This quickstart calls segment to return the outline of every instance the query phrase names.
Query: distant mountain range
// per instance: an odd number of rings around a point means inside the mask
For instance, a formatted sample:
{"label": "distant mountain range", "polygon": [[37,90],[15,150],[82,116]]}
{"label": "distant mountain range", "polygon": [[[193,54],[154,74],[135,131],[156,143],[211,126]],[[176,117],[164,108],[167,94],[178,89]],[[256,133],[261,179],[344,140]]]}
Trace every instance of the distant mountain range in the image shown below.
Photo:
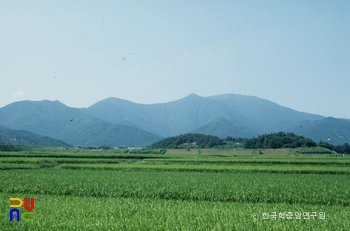
{"label": "distant mountain range", "polygon": [[44,100],[45,101],[22,101],[10,104],[0,109],[0,124],[10,129],[25,130],[41,135],[50,137],[61,140],[74,146],[101,146],[103,145],[112,147],[121,145],[130,146],[145,146],[159,140],[161,137],[146,131],[134,127],[121,124],[113,124],[87,114],[85,110],[68,107],[60,102]]}
{"label": "distant mountain range", "polygon": [[57,147],[65,147],[67,148],[72,146],[60,140],[54,139],[50,137],[38,135],[34,133],[22,130],[14,130],[6,128],[2,126],[0,126],[0,144],[6,144],[11,143],[11,144],[32,145],[40,146]]}
{"label": "distant mountain range", "polygon": [[171,102],[147,105],[134,103],[129,101],[117,98],[108,98],[98,102],[87,108],[71,108],[58,101],[24,101],[16,102],[0,108],[0,124],[8,129],[23,130],[60,140],[74,146],[109,146],[113,147],[122,146],[143,147],[153,143],[163,138],[191,132],[215,135],[221,138],[229,136],[250,138],[261,134],[281,131],[290,132],[310,138],[317,142],[324,141],[336,145],[342,144],[346,142],[350,143],[350,120],[328,117],[300,112],[257,97],[229,94],[207,97],[192,94],[184,98]]}

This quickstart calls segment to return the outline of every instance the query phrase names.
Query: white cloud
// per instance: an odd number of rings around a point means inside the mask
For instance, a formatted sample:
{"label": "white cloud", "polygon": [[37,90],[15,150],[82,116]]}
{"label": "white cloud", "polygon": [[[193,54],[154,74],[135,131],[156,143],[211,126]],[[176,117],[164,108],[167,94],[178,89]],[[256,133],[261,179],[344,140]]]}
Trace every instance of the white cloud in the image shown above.
{"label": "white cloud", "polygon": [[18,98],[22,97],[23,95],[24,97],[25,92],[23,90],[19,89],[19,90],[13,93],[13,97]]}

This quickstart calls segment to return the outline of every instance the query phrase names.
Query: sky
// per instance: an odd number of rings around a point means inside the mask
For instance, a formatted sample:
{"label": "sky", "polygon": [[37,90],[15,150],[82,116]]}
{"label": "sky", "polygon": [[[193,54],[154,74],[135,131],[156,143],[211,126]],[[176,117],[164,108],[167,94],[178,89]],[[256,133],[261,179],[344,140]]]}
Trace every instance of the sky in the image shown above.
{"label": "sky", "polygon": [[144,0],[80,1],[57,0],[47,1],[0,1],[0,107],[21,100],[58,100],[70,107],[87,107],[108,97],[116,97],[143,104],[161,103],[176,100],[193,93],[204,97],[229,93],[256,96],[299,111],[341,118],[350,118],[350,0],[327,1],[319,0],[252,0],[246,1],[224,0],[214,1],[200,0],[148,1]]}

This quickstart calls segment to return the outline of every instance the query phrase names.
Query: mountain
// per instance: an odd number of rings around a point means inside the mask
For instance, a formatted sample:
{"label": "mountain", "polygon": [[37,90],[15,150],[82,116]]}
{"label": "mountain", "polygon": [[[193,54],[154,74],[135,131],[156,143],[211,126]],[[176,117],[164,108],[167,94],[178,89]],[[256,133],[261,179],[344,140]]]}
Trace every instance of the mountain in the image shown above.
{"label": "mountain", "polygon": [[313,140],[317,142],[322,141],[327,142],[334,145],[340,145],[346,143],[350,143],[350,121],[345,119],[338,119],[331,117],[329,117],[322,120],[315,121],[313,122],[309,122],[294,128],[290,130],[297,134],[302,135],[306,137],[312,137]]}
{"label": "mountain", "polygon": [[5,143],[9,142],[12,144],[19,144],[34,145],[38,146],[59,147],[65,147],[67,148],[72,146],[60,140],[54,139],[50,137],[38,135],[27,131],[21,130],[14,130],[6,128],[2,126],[0,126],[0,143]]}
{"label": "mountain", "polygon": [[204,126],[220,118],[225,119],[233,123],[238,123],[245,126],[253,126],[253,124],[249,121],[238,111],[232,110],[223,104],[215,100],[208,98],[202,97],[192,94],[184,98],[169,103],[161,104],[165,109],[167,116],[167,123],[169,127],[171,133],[168,135],[177,135],[189,132]]}
{"label": "mountain", "polygon": [[237,123],[230,122],[229,120],[221,117],[217,119],[212,121],[204,126],[196,129],[191,132],[192,133],[197,133],[217,136],[221,138],[225,138],[228,136],[234,137],[238,137],[251,138],[259,135],[258,133],[244,126]]}
{"label": "mountain", "polygon": [[227,136],[249,138],[267,133],[278,132],[290,132],[310,138],[317,142],[321,140],[336,145],[346,142],[350,143],[350,130],[349,126],[350,120],[331,118],[326,118],[322,116],[297,111],[257,97],[234,94],[228,94],[206,97],[202,97],[195,94],[190,94],[184,98],[166,103],[150,104],[139,104],[126,100],[112,97],[100,101],[87,108],[70,108],[58,101],[22,101],[10,104],[0,109],[0,125],[13,129],[27,131],[61,140],[74,146],[99,146],[103,145],[116,147],[121,145],[143,147],[152,144],[162,138],[192,132],[218,136],[223,138]]}
{"label": "mountain", "polygon": [[[191,94],[186,97],[171,102],[147,105],[134,103],[129,101],[116,98],[108,98],[94,104],[86,109],[87,113],[114,124],[127,124],[153,133],[163,137],[175,136],[181,134],[190,132],[201,133],[218,136],[222,138],[227,136],[248,138],[267,133],[283,131],[284,132],[294,132],[299,135],[304,135],[318,142],[319,140],[319,129],[322,129],[323,124],[315,122],[326,119],[325,117],[318,115],[301,112],[288,108],[267,100],[252,96],[247,96],[235,94],[226,94],[207,97],[203,97],[193,94]],[[299,127],[315,123],[312,127],[309,132],[302,132]],[[329,143],[336,144],[343,144],[340,139],[331,139]],[[342,120],[335,126],[339,126],[349,120]],[[346,143],[350,141],[345,139]],[[350,133],[349,129],[346,134]]]}
{"label": "mountain", "polygon": [[58,101],[51,101],[46,100],[42,101],[22,101],[10,104],[0,109],[0,125],[8,127],[12,129],[24,130],[61,140],[75,146],[100,146],[104,145],[113,147],[123,145],[140,147],[148,145],[159,140],[161,137],[146,131],[133,127],[121,124],[112,124],[100,119],[87,114],[83,110],[69,107]]}
{"label": "mountain", "polygon": [[223,94],[225,95],[212,96],[208,98],[215,99],[231,108],[232,110],[236,110],[240,112],[244,117],[255,122],[256,129],[264,132],[265,133],[275,132],[287,130],[291,127],[298,125],[302,121],[313,121],[320,120],[324,118],[323,116],[300,112],[294,110],[277,104],[267,100],[252,96],[246,96],[235,94]]}
{"label": "mountain", "polygon": [[234,94],[227,94],[208,97],[203,97],[193,94],[184,98],[170,102],[165,103],[144,105],[116,98],[108,98],[98,102],[86,109],[87,113],[114,124],[127,124],[156,134],[163,137],[173,136],[189,132],[195,132],[219,136],[223,138],[227,136],[238,137],[252,137],[260,134],[283,131],[288,132],[294,131],[299,132],[296,128],[303,124],[324,120],[323,116],[300,112],[294,110],[277,104],[267,100],[252,96],[246,96]]}
{"label": "mountain", "polygon": [[154,104],[146,105],[138,104],[128,101],[115,98],[110,98],[100,101],[86,109],[87,113],[114,124],[127,123],[139,128],[156,134],[163,137],[173,136],[193,131],[214,121],[219,118],[223,118],[235,123],[239,123],[245,126],[253,126],[244,116],[237,111],[231,109],[225,105],[215,100],[192,94],[182,99],[166,103]]}
{"label": "mountain", "polygon": [[166,115],[164,109],[155,104],[153,105],[146,105],[134,103],[126,100],[111,97],[103,100],[95,104],[84,110],[84,111],[92,116],[96,117],[113,124],[122,124],[141,129],[148,131],[162,137],[166,137],[169,133],[169,129],[167,127],[167,122],[165,119]]}

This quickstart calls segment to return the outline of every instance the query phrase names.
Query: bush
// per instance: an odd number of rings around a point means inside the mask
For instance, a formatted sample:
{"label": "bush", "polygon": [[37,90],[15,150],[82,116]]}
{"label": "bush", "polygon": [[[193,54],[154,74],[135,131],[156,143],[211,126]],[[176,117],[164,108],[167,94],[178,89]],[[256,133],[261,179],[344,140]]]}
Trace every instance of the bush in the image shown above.
{"label": "bush", "polygon": [[5,144],[0,144],[0,151],[20,151],[22,150],[20,146],[19,145]]}

